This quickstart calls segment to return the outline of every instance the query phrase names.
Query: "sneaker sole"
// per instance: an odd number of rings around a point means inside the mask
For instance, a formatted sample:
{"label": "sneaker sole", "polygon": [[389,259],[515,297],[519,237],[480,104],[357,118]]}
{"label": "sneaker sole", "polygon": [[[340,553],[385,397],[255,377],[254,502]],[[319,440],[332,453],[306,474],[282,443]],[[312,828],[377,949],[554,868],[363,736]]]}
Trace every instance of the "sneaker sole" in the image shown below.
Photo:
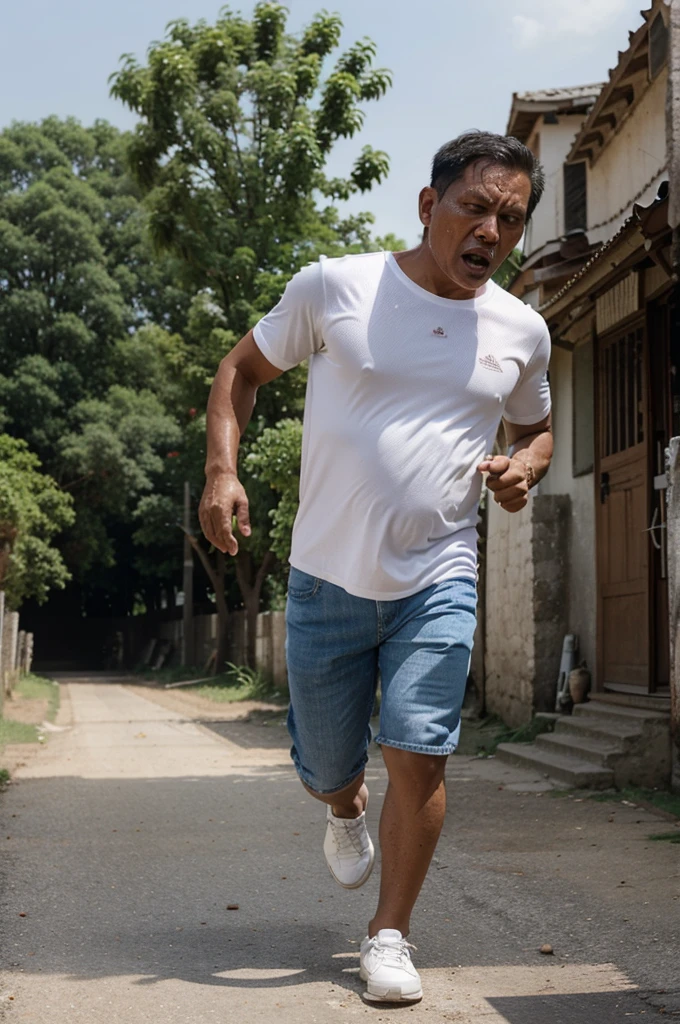
{"label": "sneaker sole", "polygon": [[367,972],[362,969],[360,973],[361,980],[368,983],[367,991],[364,994],[364,998],[371,1002],[408,1003],[421,1001],[423,997],[422,989],[415,993],[407,995],[402,995],[402,989],[398,987],[394,988],[382,988],[378,991],[372,991]]}
{"label": "sneaker sole", "polygon": [[356,889],[364,885],[372,873],[375,861],[375,850],[371,841],[371,859],[367,869],[363,876],[356,882],[350,884],[341,881],[335,874],[327,860],[326,863],[331,875],[338,885],[346,889],[351,890]]}

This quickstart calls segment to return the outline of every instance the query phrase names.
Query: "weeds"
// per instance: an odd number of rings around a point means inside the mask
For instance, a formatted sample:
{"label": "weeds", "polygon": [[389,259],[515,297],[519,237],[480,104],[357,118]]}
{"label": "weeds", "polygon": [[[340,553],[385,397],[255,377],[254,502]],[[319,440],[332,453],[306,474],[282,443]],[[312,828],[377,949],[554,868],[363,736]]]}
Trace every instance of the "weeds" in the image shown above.
{"label": "weeds", "polygon": [[48,700],[48,708],[46,716],[48,721],[54,722],[59,708],[60,700],[60,694],[59,685],[51,680],[33,674],[29,674],[20,678],[15,690],[16,694],[26,699],[33,700]]}
{"label": "weeds", "polygon": [[680,829],[679,831],[674,832],[654,834],[647,837],[651,841],[663,841],[676,844],[680,843]]}
{"label": "weeds", "polygon": [[514,730],[508,727],[501,726],[498,732],[492,737],[490,742],[480,748],[480,754],[487,756],[494,755],[500,743],[532,743],[540,734],[554,731],[554,722],[548,718],[535,718]]}
{"label": "weeds", "polygon": [[[214,677],[208,682],[197,682],[195,686],[191,686],[191,692],[212,701],[219,703],[227,703],[248,700],[282,704],[287,703],[288,695],[286,691],[275,687],[269,678],[261,671],[232,663],[227,663],[226,671]],[[164,684],[178,682],[187,682],[187,690],[192,682],[190,669],[177,667],[155,671],[149,670],[138,673],[144,678]],[[195,671],[200,679],[200,670]]]}
{"label": "weeds", "polygon": [[5,768],[0,768],[0,791],[4,786],[8,785],[11,780],[10,772]]}
{"label": "weeds", "polygon": [[37,742],[38,738],[38,731],[37,726],[5,719],[0,717],[0,750],[5,746],[11,744],[30,743]]}
{"label": "weeds", "polygon": [[680,795],[666,790],[656,790],[630,787],[617,791],[608,791],[591,794],[589,799],[601,802],[626,802],[641,805],[650,805],[674,816],[680,818]]}

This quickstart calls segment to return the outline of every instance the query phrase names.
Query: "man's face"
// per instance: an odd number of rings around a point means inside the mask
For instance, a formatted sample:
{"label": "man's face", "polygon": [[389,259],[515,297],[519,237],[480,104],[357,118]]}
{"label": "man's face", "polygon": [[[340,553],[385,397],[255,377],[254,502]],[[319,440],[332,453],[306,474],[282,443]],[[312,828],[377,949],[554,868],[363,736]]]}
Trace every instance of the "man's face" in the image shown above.
{"label": "man's face", "polygon": [[453,182],[440,199],[434,188],[423,189],[420,196],[420,214],[422,223],[428,227],[427,244],[440,272],[463,291],[473,293],[489,279],[515,247],[523,234],[531,191],[531,181],[526,173],[480,159],[466,168],[463,177]]}

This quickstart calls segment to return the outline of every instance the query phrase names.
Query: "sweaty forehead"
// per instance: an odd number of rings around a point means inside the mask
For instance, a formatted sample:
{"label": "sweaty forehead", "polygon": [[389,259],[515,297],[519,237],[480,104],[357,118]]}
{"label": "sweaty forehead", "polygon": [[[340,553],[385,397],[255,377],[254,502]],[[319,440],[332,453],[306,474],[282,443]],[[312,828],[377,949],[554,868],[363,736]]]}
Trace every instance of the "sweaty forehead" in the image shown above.
{"label": "sweaty forehead", "polygon": [[463,178],[458,181],[461,191],[476,191],[484,194],[494,201],[516,202],[524,204],[528,203],[531,193],[531,182],[528,176],[524,171],[485,161],[478,161],[466,168]]}

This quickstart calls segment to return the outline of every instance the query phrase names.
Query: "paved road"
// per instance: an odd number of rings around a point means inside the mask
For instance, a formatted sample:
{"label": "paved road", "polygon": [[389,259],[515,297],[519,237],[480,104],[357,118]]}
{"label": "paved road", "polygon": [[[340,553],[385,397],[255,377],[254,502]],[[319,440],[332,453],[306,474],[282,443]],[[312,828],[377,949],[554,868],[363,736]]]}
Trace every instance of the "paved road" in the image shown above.
{"label": "paved road", "polygon": [[[414,925],[415,959],[424,976],[425,1000],[415,1008],[381,1008],[362,1002],[357,949],[377,895],[377,876],[356,893],[335,888],[321,856],[324,808],[305,798],[288,762],[284,729],[276,723],[212,722],[204,726],[124,685],[80,680],[63,686],[62,731],[19,770],[19,782],[0,798],[0,1019],[31,1024],[203,1024],[214,1020],[238,1024],[306,1024],[365,1020],[474,1024],[613,1024],[680,1013],[678,846],[646,839],[673,826],[642,809],[551,795],[545,781],[488,761],[452,758],[449,767],[450,814]],[[374,795],[369,814],[374,831],[385,779],[379,760],[374,757],[368,780]],[[544,941],[553,944],[556,956],[544,957],[536,951]]]}

